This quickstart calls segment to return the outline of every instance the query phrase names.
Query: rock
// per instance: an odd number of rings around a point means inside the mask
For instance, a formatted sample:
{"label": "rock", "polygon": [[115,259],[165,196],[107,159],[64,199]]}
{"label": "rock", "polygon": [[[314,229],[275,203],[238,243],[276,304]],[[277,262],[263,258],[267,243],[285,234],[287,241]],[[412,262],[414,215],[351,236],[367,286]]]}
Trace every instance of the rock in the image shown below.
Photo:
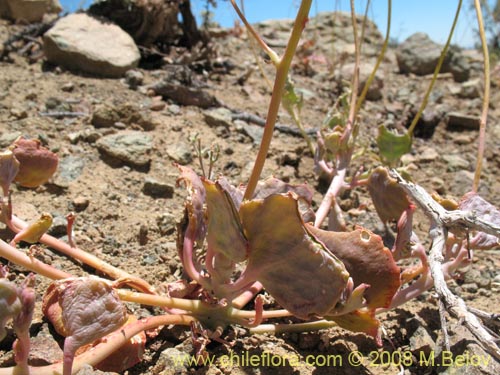
{"label": "rock", "polygon": [[125,74],[125,82],[129,87],[131,89],[135,90],[137,87],[143,85],[144,75],[141,71],[133,69],[132,70],[128,70]]}
{"label": "rock", "polygon": [[172,198],[174,191],[174,186],[166,183],[160,182],[152,178],[147,177],[144,183],[142,190],[144,194],[155,197],[162,198]]}
{"label": "rock", "polygon": [[[464,273],[464,284],[469,284],[473,283],[477,285],[478,287],[483,288],[489,288],[491,283],[491,280],[488,274],[489,273],[482,272],[479,270],[474,268],[470,268],[467,272]],[[488,275],[488,277],[485,276]]]}
{"label": "rock", "polygon": [[203,113],[205,121],[208,125],[214,127],[223,126],[229,128],[232,124],[232,112],[226,108],[221,107],[216,109],[205,110]]}
{"label": "rock", "polygon": [[70,155],[64,157],[59,161],[58,172],[54,181],[55,184],[62,187],[67,187],[69,183],[78,179],[82,173],[85,166],[85,161],[81,158],[74,156]]}
{"label": "rock", "polygon": [[138,104],[132,103],[126,103],[122,105],[117,109],[121,121],[130,126],[133,125],[139,125],[143,129],[147,131],[152,130],[156,128],[157,124],[153,119],[150,112],[141,108]]}
{"label": "rock", "polygon": [[173,160],[183,165],[189,164],[193,159],[190,145],[186,143],[181,141],[182,142],[176,142],[169,145],[166,151],[168,156]]}
{"label": "rock", "polygon": [[102,105],[97,105],[92,114],[91,121],[92,125],[97,128],[113,127],[116,122],[120,121],[120,115],[117,109],[110,105],[104,104],[100,104]]}
{"label": "rock", "polygon": [[458,96],[461,98],[468,99],[472,99],[479,98],[481,93],[481,87],[482,85],[480,80],[479,79],[476,79],[468,81],[462,83],[459,93],[458,91]]}
{"label": "rock", "polygon": [[469,162],[457,154],[450,154],[446,155],[442,155],[443,160],[447,163],[447,170],[451,172],[459,170],[464,170],[468,169],[469,165]]}
{"label": "rock", "polygon": [[161,235],[168,235],[174,233],[176,228],[176,218],[173,214],[169,213],[164,213],[162,214],[156,218],[157,225]]}
{"label": "rock", "polygon": [[171,83],[163,81],[158,84],[151,87],[154,92],[181,105],[190,106],[196,106],[202,108],[207,108],[220,105],[219,101],[212,95],[200,88],[194,87],[189,87],[180,83]]}
{"label": "rock", "polygon": [[114,372],[106,372],[94,369],[93,368],[93,367],[87,364],[84,364],[81,369],[77,372],[76,371],[75,375],[120,375]]}
{"label": "rock", "polygon": [[125,72],[137,66],[140,58],[140,53],[132,38],[127,33],[117,26],[110,23],[105,23],[82,13],[77,13],[61,18],[49,31],[45,33],[43,46],[47,60],[53,63],[64,66],[69,69],[81,71],[107,77],[118,77],[123,76]]}
{"label": "rock", "polygon": [[447,118],[447,127],[454,129],[458,129],[463,128],[468,129],[475,130],[479,129],[480,125],[480,117],[468,115],[457,112],[449,112]]}
{"label": "rock", "polygon": [[80,212],[84,210],[89,206],[90,202],[91,201],[87,198],[82,196],[77,196],[77,197],[73,199],[72,204],[73,209],[77,212]]}
{"label": "rock", "polygon": [[[400,72],[406,74],[411,73],[422,76],[422,75],[433,74],[436,66],[440,57],[443,46],[431,40],[427,34],[423,33],[415,33],[405,40],[398,48],[396,52],[396,58]],[[470,65],[459,48],[449,48],[440,71],[442,73],[451,72],[455,81],[460,82],[466,81],[469,77]]]}
{"label": "rock", "polygon": [[2,132],[2,134],[0,134],[0,148],[6,148],[11,145],[14,141],[22,135],[22,133],[20,132],[15,131],[9,132],[11,131],[7,132]]}
{"label": "rock", "polygon": [[[162,375],[180,375],[187,374],[190,364],[188,361],[191,356],[190,355],[175,348],[168,348],[161,352],[156,365],[154,373],[160,373],[160,371]],[[182,362],[183,357],[187,359],[186,362]]]}
{"label": "rock", "polygon": [[431,353],[435,346],[435,343],[425,327],[419,324],[417,328],[411,336],[410,339],[410,346],[412,351],[418,353],[423,352],[427,354]]}
{"label": "rock", "polygon": [[91,122],[96,128],[118,127],[119,122],[125,125],[122,127],[138,125],[143,129],[148,131],[154,129],[157,125],[148,111],[143,109],[139,105],[132,103],[125,103],[118,107],[108,104],[97,105],[92,115]]}
{"label": "rock", "polygon": [[430,162],[435,160],[439,158],[439,154],[435,149],[428,147],[427,147],[422,150],[421,149],[420,155],[416,159],[420,162]]}
{"label": "rock", "polygon": [[44,14],[59,14],[63,9],[58,0],[0,0],[0,17],[12,19],[15,21],[26,22],[30,23],[42,21]]}
{"label": "rock", "polygon": [[464,82],[468,80],[470,76],[470,72],[472,68],[472,66],[469,61],[466,57],[462,52],[455,48],[451,47],[450,50],[452,53],[452,58],[451,58],[449,70],[452,74],[455,82]]}
{"label": "rock", "polygon": [[44,332],[39,334],[35,337],[30,339],[29,365],[34,366],[43,366],[51,364],[57,362],[61,360],[63,356],[63,352],[56,341],[48,332]]}
{"label": "rock", "polygon": [[153,147],[152,142],[152,136],[138,131],[126,131],[104,136],[96,142],[97,149],[102,152],[113,158],[117,159],[128,165],[136,167],[144,167],[149,166],[151,160],[150,155]]}
{"label": "rock", "polygon": [[67,222],[65,217],[59,214],[55,215],[53,215],[53,222],[51,226],[48,231],[49,234],[55,237],[59,237],[63,236],[67,234]]}
{"label": "rock", "polygon": [[250,137],[252,140],[254,144],[260,144],[261,141],[263,136],[264,130],[264,128],[260,126],[254,124],[250,124],[245,121],[241,120],[235,120],[234,123],[237,131]]}
{"label": "rock", "polygon": [[401,73],[412,73],[418,75],[432,74],[439,59],[441,52],[441,47],[430,39],[428,35],[424,33],[415,33],[405,40],[398,48],[396,54],[398,66]]}
{"label": "rock", "polygon": [[[374,101],[382,99],[383,79],[383,75],[380,69],[378,69],[374,78],[368,90],[367,95],[365,99]],[[373,70],[375,63],[365,62],[361,62],[359,69],[359,83],[358,87],[359,93],[361,93],[365,85]],[[340,70],[336,74],[336,79],[341,85],[345,82],[352,82],[355,63],[349,63],[342,66]]]}
{"label": "rock", "polygon": [[163,101],[161,96],[155,96],[157,97],[153,97],[149,106],[149,109],[153,111],[161,111],[166,108],[166,103]]}

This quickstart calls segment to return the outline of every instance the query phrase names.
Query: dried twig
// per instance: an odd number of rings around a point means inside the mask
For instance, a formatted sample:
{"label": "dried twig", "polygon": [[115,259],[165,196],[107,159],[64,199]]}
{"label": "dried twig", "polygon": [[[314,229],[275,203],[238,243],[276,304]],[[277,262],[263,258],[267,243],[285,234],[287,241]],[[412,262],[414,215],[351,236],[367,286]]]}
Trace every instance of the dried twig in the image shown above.
{"label": "dried twig", "polygon": [[500,349],[496,343],[496,338],[486,330],[477,316],[470,312],[463,299],[456,296],[450,291],[446,283],[442,266],[444,260],[443,252],[445,248],[448,231],[458,230],[462,231],[466,227],[477,229],[498,236],[500,232],[497,227],[468,213],[459,210],[455,211],[448,211],[436,202],[422,187],[406,181],[394,170],[390,171],[407,193],[431,220],[430,236],[432,241],[429,257],[429,264],[434,283],[434,287],[440,299],[449,313],[463,323],[482,345],[486,351],[497,359],[500,359]]}

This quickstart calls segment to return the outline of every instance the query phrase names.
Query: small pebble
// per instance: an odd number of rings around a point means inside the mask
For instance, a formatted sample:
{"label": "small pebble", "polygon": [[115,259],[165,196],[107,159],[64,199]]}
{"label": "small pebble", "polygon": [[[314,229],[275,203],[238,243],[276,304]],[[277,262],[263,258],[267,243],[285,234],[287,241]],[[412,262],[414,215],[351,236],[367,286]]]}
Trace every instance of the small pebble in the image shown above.
{"label": "small pebble", "polygon": [[73,205],[75,211],[79,212],[83,211],[88,207],[90,202],[88,198],[82,196],[78,196],[72,201],[72,205]]}

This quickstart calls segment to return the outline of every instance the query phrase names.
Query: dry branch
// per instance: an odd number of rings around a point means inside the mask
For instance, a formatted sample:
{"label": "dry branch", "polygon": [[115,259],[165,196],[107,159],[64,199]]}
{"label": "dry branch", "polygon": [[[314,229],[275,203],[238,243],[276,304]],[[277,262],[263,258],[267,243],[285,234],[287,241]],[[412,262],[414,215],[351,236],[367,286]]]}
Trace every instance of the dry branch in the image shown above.
{"label": "dry branch", "polygon": [[482,324],[478,317],[468,310],[467,306],[463,300],[451,292],[446,283],[442,266],[444,260],[443,253],[445,248],[448,231],[461,230],[467,228],[480,230],[500,237],[499,228],[493,224],[484,221],[472,214],[458,210],[449,212],[436,202],[422,187],[406,181],[393,169],[392,174],[407,193],[431,220],[430,236],[432,243],[428,258],[435,289],[440,299],[449,313],[463,323],[477,339],[486,351],[500,361],[500,349],[496,343],[498,337],[493,336]]}

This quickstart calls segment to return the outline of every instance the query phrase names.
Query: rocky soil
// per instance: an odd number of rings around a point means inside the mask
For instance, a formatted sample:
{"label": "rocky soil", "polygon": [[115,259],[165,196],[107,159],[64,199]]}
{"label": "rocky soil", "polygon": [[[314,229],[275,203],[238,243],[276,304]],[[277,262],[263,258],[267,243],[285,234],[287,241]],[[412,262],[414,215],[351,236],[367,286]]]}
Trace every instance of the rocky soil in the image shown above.
{"label": "rocky soil", "polygon": [[[5,148],[20,135],[37,139],[60,156],[60,168],[51,182],[35,190],[13,187],[14,213],[31,222],[42,212],[50,212],[55,218],[50,234],[65,238],[65,216],[70,210],[77,213],[75,233],[77,246],[157,286],[179,279],[182,274],[176,251],[176,223],[182,218],[185,190],[175,184],[179,173],[173,162],[191,166],[201,172],[192,139],[197,137],[203,147],[217,146],[221,151],[213,172],[225,175],[234,185],[247,182],[263,129],[248,117],[265,117],[271,91],[258,69],[246,34],[236,30],[214,30],[210,55],[173,49],[160,67],[146,69],[143,65],[128,71],[123,78],[102,78],[47,63],[43,58],[27,58],[12,51],[0,64],[0,148]],[[338,329],[317,332],[250,336],[238,328],[228,330],[225,337],[234,344],[231,348],[218,343],[209,344],[208,351],[218,357],[231,351],[260,355],[267,351],[281,356],[340,355],[338,363],[328,366],[298,365],[287,360],[279,367],[267,366],[172,366],[172,357],[191,350],[189,334],[182,329],[166,327],[149,342],[142,362],[125,372],[130,375],[155,374],[392,374],[396,373],[413,374],[500,374],[500,365],[492,359],[487,365],[433,367],[419,361],[421,353],[440,355],[442,338],[436,299],[432,291],[383,316],[383,349],[378,348],[372,338]],[[402,159],[415,181],[431,191],[458,199],[471,188],[475,165],[482,91],[481,55],[475,51],[463,51],[456,54],[438,80],[416,134],[412,151]],[[317,129],[349,78],[353,48],[346,17],[327,14],[311,20],[291,72],[293,81],[305,100],[301,115],[307,130]],[[396,49],[389,49],[369,98],[361,112],[359,146],[365,152],[353,162],[352,172],[362,165],[366,170],[377,165],[375,138],[379,124],[386,123],[398,129],[409,125],[431,79],[425,70],[400,72]],[[294,182],[308,182],[315,190],[313,206],[317,207],[327,186],[314,173],[314,160],[303,139],[289,130],[294,128],[291,118],[282,110],[279,121],[284,127],[276,131],[263,175]],[[493,313],[500,313],[500,255],[497,250],[476,252],[471,269],[450,283],[450,288],[471,306]],[[500,201],[499,167],[500,119],[500,76],[494,70],[485,157],[480,194],[495,205]],[[341,204],[350,225],[361,224],[375,231],[382,230],[366,190],[358,189],[343,197]],[[62,355],[57,342],[49,338],[50,327],[38,311],[31,331],[34,343],[33,363],[43,364]],[[447,319],[453,354],[473,353],[486,356],[472,336],[455,319]],[[281,53],[291,26],[289,21],[264,22],[257,27],[272,47]],[[34,256],[75,275],[83,275],[93,270],[43,247]],[[365,38],[362,72],[372,65],[380,47],[381,33],[371,25]],[[394,359],[373,360],[378,352],[411,354],[414,362],[403,370]],[[12,365],[11,336],[0,344],[0,366]],[[349,365],[349,353],[356,349],[364,356],[360,367]],[[139,317],[151,316],[155,310],[130,304],[131,311]],[[0,20],[2,39],[21,28]],[[29,272],[11,263],[12,279],[22,279]],[[429,224],[422,216],[416,224],[421,238],[425,238]],[[49,281],[38,276],[38,305]],[[259,57],[262,69],[272,81],[273,68]],[[2,229],[1,238],[9,241],[13,234]],[[187,93],[178,87],[190,88]]]}

